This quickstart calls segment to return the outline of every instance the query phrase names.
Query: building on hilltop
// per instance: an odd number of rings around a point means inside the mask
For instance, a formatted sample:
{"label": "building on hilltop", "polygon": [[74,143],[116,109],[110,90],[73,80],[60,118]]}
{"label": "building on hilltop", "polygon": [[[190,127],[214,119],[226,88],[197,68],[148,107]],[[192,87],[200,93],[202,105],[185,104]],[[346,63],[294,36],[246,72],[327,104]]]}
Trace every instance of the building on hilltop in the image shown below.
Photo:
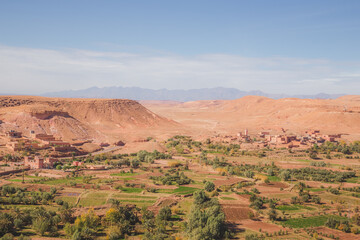
{"label": "building on hilltop", "polygon": [[32,130],[31,134],[31,138],[45,142],[54,141],[57,139],[52,135],[44,134],[35,134]]}
{"label": "building on hilltop", "polygon": [[57,161],[57,159],[53,158],[45,158],[38,156],[32,157],[28,157],[28,156],[24,158],[24,165],[25,167],[29,167],[32,169],[38,169],[49,168],[47,169],[53,168],[54,165]]}
{"label": "building on hilltop", "polygon": [[8,142],[6,145],[6,147],[14,151],[28,150],[35,149],[42,149],[37,142],[32,142],[26,139],[27,140],[21,140]]}
{"label": "building on hilltop", "polygon": [[14,130],[9,130],[11,131],[7,131],[5,134],[6,137],[11,138],[22,138],[22,133]]}
{"label": "building on hilltop", "polygon": [[50,147],[54,150],[52,151],[65,152],[76,151],[76,148],[71,145],[70,143],[57,139],[52,135],[44,134],[37,134],[33,131],[31,131],[31,138],[42,143],[42,146],[45,147]]}

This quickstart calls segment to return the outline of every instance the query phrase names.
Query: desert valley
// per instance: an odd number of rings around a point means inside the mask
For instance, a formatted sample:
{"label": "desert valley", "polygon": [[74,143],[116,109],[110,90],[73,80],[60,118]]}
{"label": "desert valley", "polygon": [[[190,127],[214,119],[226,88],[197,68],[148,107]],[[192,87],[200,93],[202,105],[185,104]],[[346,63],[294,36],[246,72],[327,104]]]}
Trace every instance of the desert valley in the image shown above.
{"label": "desert valley", "polygon": [[0,240],[297,240],[360,240],[360,0],[225,0],[184,0],[180,1],[158,0],[51,0],[2,0],[0,4]]}
{"label": "desert valley", "polygon": [[[286,98],[276,100],[264,97],[248,96],[239,99],[184,102],[166,101],[137,101],[122,99],[80,99],[21,96],[1,96],[0,100],[1,202],[1,234],[11,233],[20,238],[43,239],[220,239],[356,239],[360,230],[359,206],[360,202],[360,96],[345,96],[331,100]],[[215,224],[211,231],[209,224]]]}

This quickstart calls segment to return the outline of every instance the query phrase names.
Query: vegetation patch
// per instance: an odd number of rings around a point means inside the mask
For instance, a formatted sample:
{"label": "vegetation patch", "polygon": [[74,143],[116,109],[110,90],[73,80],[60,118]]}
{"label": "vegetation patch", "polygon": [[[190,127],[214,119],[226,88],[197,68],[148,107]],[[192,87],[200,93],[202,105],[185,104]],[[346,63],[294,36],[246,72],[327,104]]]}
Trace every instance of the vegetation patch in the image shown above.
{"label": "vegetation patch", "polygon": [[109,175],[112,176],[117,176],[121,177],[126,176],[134,176],[139,174],[137,173],[126,172],[122,173],[113,173]]}
{"label": "vegetation patch", "polygon": [[122,192],[129,193],[142,193],[140,192],[144,191],[144,189],[138,188],[133,188],[123,187],[118,190],[121,190]]}
{"label": "vegetation patch", "polygon": [[322,215],[320,216],[316,216],[305,218],[297,218],[289,219],[283,222],[283,225],[287,227],[297,228],[301,228],[316,227],[324,226],[327,221],[330,217],[332,217],[336,219],[344,219],[344,217],[329,215]]}
{"label": "vegetation patch", "polygon": [[235,198],[229,197],[219,197],[223,200],[237,200]]}

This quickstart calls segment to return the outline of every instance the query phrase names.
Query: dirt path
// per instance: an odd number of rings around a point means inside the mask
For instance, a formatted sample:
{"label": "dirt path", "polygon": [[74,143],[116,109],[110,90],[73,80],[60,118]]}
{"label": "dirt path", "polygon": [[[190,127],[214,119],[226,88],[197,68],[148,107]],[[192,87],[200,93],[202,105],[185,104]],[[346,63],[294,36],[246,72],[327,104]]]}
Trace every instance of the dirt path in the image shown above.
{"label": "dirt path", "polygon": [[76,202],[74,206],[77,206],[80,201],[81,197],[86,194],[88,193],[87,189],[86,191],[82,192],[78,197]]}
{"label": "dirt path", "polygon": [[113,197],[114,192],[111,192],[106,199],[105,204],[108,204],[110,199],[111,199],[112,195]]}

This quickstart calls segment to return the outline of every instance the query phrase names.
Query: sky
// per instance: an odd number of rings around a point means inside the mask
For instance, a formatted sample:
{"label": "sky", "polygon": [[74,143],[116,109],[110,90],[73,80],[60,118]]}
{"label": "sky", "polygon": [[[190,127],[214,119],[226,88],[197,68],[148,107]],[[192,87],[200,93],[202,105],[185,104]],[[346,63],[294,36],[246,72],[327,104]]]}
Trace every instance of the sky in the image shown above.
{"label": "sky", "polygon": [[0,94],[40,94],[48,92],[110,86],[139,87],[155,89],[186,89],[220,87],[229,87],[247,91],[258,90],[270,93],[305,94],[314,94],[319,92],[349,94],[360,94],[360,0],[292,0],[184,0],[180,1],[158,0],[106,0],[102,1],[84,0],[1,0],[0,5]]}

